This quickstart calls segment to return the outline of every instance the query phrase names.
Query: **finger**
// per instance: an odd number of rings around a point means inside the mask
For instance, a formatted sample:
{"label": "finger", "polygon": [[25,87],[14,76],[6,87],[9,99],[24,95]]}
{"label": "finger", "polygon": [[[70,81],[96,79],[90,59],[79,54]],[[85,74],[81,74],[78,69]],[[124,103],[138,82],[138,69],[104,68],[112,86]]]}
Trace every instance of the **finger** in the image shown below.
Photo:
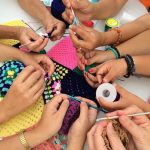
{"label": "finger", "polygon": [[91,150],[95,150],[94,139],[94,134],[96,130],[97,126],[98,125],[94,125],[88,133],[87,136],[88,149]]}
{"label": "finger", "polygon": [[46,64],[46,71],[48,71],[48,74],[51,75],[52,75],[55,69],[55,67],[53,61],[46,55],[41,55],[42,58],[40,63],[44,64],[45,66]]}
{"label": "finger", "polygon": [[95,84],[95,83],[88,78],[86,74],[84,74],[85,79],[90,86],[94,88],[98,86],[96,85]]}
{"label": "finger", "polygon": [[80,114],[79,119],[83,121],[83,122],[87,122],[86,121],[88,117],[88,107],[86,103],[85,102],[81,102],[80,107]]}
{"label": "finger", "polygon": [[45,84],[44,80],[45,82],[43,74],[38,81],[37,79],[37,81],[31,88],[29,92],[30,93],[34,96]]}
{"label": "finger", "polygon": [[62,101],[68,98],[69,97],[65,94],[58,94],[60,95],[56,95],[51,101],[52,104],[55,110],[56,108],[56,111]]}
{"label": "finger", "polygon": [[78,35],[84,40],[89,38],[89,34],[86,30],[85,31],[83,27],[76,25],[78,26],[72,25],[70,25],[69,28]]}
{"label": "finger", "polygon": [[97,67],[90,68],[89,71],[92,75],[93,74],[97,72],[99,68],[99,66],[95,66]]}
{"label": "finger", "polygon": [[115,80],[116,79],[116,75],[115,72],[110,69],[107,73],[107,75],[106,73],[103,79],[103,82],[107,83]]}
{"label": "finger", "polygon": [[113,84],[115,87],[117,91],[121,96],[126,94],[127,92],[128,94],[128,91],[122,87],[115,83],[116,84]]}
{"label": "finger", "polygon": [[33,96],[33,100],[35,101],[39,99],[42,95],[44,91],[45,87],[45,85],[43,85],[37,93]]}
{"label": "finger", "polygon": [[98,100],[99,104],[104,108],[108,110],[112,110],[121,109],[122,107],[121,101],[111,102],[107,102],[109,101],[105,100],[101,97],[99,97]]}
{"label": "finger", "polygon": [[96,77],[91,74],[87,72],[86,73],[87,77],[92,81],[95,83],[98,83],[98,81]]}
{"label": "finger", "polygon": [[38,39],[30,44],[29,44],[26,46],[28,49],[33,51],[42,44],[43,40],[43,38],[39,37]]}
{"label": "finger", "polygon": [[107,135],[111,146],[113,150],[119,149],[120,150],[125,150],[125,148],[122,143],[120,139],[114,129],[112,125],[112,122],[109,122],[107,126]]}
{"label": "finger", "polygon": [[69,100],[67,99],[65,100],[61,103],[61,104],[57,113],[59,117],[58,118],[61,122],[62,123],[64,119],[64,118],[69,106]]}
{"label": "finger", "polygon": [[71,11],[71,10],[66,8],[64,14],[63,12],[62,16],[64,19],[65,20],[70,24],[73,22],[73,15]]}
{"label": "finger", "polygon": [[129,117],[125,116],[121,116],[120,115],[119,120],[121,124],[132,136],[136,137],[140,137],[141,135],[142,128],[139,127],[141,126],[136,125]]}
{"label": "finger", "polygon": [[44,49],[47,44],[49,40],[48,38],[45,38],[41,44],[42,45],[40,45],[35,49],[34,50],[35,52],[39,52]]}
{"label": "finger", "polygon": [[24,68],[21,72],[21,74],[20,72],[18,76],[15,80],[16,83],[16,81],[19,82],[17,81],[24,82],[28,77],[29,75],[30,77],[30,73],[31,74],[35,71],[35,67],[32,66],[28,66]]}
{"label": "finger", "polygon": [[62,0],[64,4],[67,8],[70,8],[71,6],[70,1],[68,0]]}
{"label": "finger", "polygon": [[24,80],[24,85],[26,88],[27,89],[32,88],[33,85],[36,84],[36,83],[41,77],[43,75],[41,71],[39,70],[37,70],[31,74],[26,80],[25,82]]}
{"label": "finger", "polygon": [[97,123],[97,127],[94,135],[94,138],[95,150],[99,150],[101,147],[101,150],[107,150],[106,146],[105,145],[104,139],[103,139],[102,135],[104,128],[105,126],[106,128],[107,122],[102,122],[98,124]]}

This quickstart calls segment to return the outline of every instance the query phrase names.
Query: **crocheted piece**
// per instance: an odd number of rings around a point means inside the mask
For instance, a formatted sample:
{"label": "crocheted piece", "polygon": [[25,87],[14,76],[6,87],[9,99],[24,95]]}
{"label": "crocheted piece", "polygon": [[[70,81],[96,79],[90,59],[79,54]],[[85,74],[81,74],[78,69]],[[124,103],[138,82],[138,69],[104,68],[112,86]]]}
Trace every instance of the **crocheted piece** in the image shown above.
{"label": "crocheted piece", "polygon": [[[118,135],[121,141],[125,148],[126,149],[128,149],[129,142],[129,138],[128,137],[127,132],[121,125],[118,120],[112,120],[112,124],[114,128],[114,129]],[[108,137],[107,138],[106,127],[103,131],[102,136],[104,140],[106,148],[108,149],[106,150],[112,150],[111,145],[110,145]]]}
{"label": "crocheted piece", "polygon": [[[16,134],[17,133],[21,131],[30,127],[35,124],[40,120],[43,110],[44,106],[44,102],[42,96],[35,104],[31,106],[23,112],[17,115],[8,121],[4,123],[0,124],[0,137],[5,137]],[[17,76],[24,68],[24,64],[20,63],[22,62],[14,61],[6,61],[8,62],[4,62],[4,63],[0,68],[0,100],[4,100],[3,99],[13,82]]]}
{"label": "crocheted piece", "polygon": [[51,49],[49,50],[47,54],[48,54],[48,56],[57,62],[58,62],[64,66],[70,69],[74,69],[77,65],[77,60],[76,51],[70,38],[71,37],[67,37],[62,40]]}
{"label": "crocheted piece", "polygon": [[[46,87],[44,93],[44,100],[47,102],[57,93],[55,92],[56,91],[60,91],[58,92],[61,93],[67,94],[73,96],[81,96],[87,98],[96,102],[97,103],[96,99],[95,96],[96,98],[95,92],[96,94],[96,89],[95,89],[90,86],[89,86],[84,77],[79,75],[68,68],[67,68],[63,66],[58,63],[55,62],[55,77],[52,75],[51,79],[47,79],[46,83]],[[56,82],[57,86],[53,86],[54,84],[54,79]],[[57,88],[55,90],[54,92],[52,87],[52,86]],[[58,82],[59,81],[61,82]]]}
{"label": "crocheted piece", "polygon": [[[14,21],[7,22],[1,25],[14,26],[20,26],[27,27],[27,26],[23,21],[19,20],[12,20]],[[0,39],[0,43],[6,44],[7,45],[11,45],[12,46],[19,43],[19,41],[18,40],[10,39]]]}
{"label": "crocheted piece", "polygon": [[66,135],[67,135],[70,128],[75,120],[79,117],[80,111],[80,102],[79,102],[75,100],[69,99],[69,107],[64,118],[62,126],[59,132],[59,134]]}

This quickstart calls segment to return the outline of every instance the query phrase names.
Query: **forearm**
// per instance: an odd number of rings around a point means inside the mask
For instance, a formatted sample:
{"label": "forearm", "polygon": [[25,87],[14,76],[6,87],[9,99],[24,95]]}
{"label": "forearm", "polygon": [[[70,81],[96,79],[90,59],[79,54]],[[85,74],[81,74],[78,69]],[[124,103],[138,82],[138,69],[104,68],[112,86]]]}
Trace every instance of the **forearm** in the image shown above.
{"label": "forearm", "polygon": [[[121,38],[121,42],[123,42],[129,39],[130,39],[135,36],[145,31],[150,30],[150,13],[148,14],[147,14],[141,17],[134,21],[121,26],[120,28],[119,26],[119,30],[121,30],[121,34],[122,36]],[[104,40],[104,45],[108,45],[116,43],[117,37],[118,39],[118,35],[116,31],[112,30],[110,31],[104,33],[105,42]]]}
{"label": "forearm", "polygon": [[10,26],[0,25],[0,38],[7,39],[18,39],[18,35],[19,33],[20,27],[14,26],[15,27]]}
{"label": "forearm", "polygon": [[[0,142],[0,149],[5,150],[11,149],[12,150],[25,150],[24,146],[21,143],[18,136],[19,135],[15,135],[15,136],[10,137],[1,141]],[[24,132],[24,135],[30,147],[33,148],[41,143],[45,140],[47,140],[43,138],[43,136],[38,128],[35,128],[30,131],[28,131]]]}
{"label": "forearm", "polygon": [[120,10],[127,1],[128,0],[101,0],[101,1],[95,4],[92,4],[95,6],[93,7],[94,9],[93,15],[92,19],[99,20],[108,19],[106,18],[112,17],[120,11]]}
{"label": "forearm", "polygon": [[48,19],[52,19],[53,17],[50,13],[46,8],[43,3],[44,2],[42,2],[39,0],[32,0],[32,5],[30,0],[18,0],[18,1],[24,10],[26,11],[31,15],[40,21],[41,21],[41,23],[45,25],[46,20]]}
{"label": "forearm", "polygon": [[22,59],[22,58],[27,54],[13,47],[8,46],[1,44],[0,45],[0,61],[6,61],[12,59],[21,61]]}
{"label": "forearm", "polygon": [[124,56],[125,54],[129,54],[133,56],[136,55],[143,55],[150,54],[150,30],[146,31],[142,33],[127,41],[117,46],[117,47],[119,51],[121,56]]}
{"label": "forearm", "polygon": [[[68,145],[67,150],[83,150],[84,148],[86,137],[79,139],[73,138],[72,140],[68,140]],[[81,136],[82,136],[82,135],[81,134]]]}
{"label": "forearm", "polygon": [[134,63],[135,63],[136,71],[136,72],[134,73],[139,74],[147,76],[150,76],[150,55],[147,55],[143,56],[137,56],[133,57]]}

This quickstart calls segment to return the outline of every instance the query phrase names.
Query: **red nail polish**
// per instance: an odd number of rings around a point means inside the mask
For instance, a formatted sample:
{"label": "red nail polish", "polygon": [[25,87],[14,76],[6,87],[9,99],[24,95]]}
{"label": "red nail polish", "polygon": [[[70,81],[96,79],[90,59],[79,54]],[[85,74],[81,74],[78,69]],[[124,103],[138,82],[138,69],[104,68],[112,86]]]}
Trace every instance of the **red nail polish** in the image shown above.
{"label": "red nail polish", "polygon": [[89,72],[92,73],[95,71],[93,69],[89,69]]}

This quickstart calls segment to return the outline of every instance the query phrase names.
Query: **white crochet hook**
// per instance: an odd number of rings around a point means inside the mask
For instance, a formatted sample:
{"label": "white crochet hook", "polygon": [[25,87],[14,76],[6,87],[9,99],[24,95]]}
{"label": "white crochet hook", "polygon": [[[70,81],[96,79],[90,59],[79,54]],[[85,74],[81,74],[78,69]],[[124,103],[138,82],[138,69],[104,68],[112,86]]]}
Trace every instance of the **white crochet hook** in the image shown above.
{"label": "white crochet hook", "polygon": [[[117,119],[121,116],[110,116],[112,117],[108,117],[100,118],[96,119],[96,122],[107,120]],[[145,112],[141,113],[136,113],[127,115],[125,116],[132,117],[137,116],[150,115],[150,112]]]}

